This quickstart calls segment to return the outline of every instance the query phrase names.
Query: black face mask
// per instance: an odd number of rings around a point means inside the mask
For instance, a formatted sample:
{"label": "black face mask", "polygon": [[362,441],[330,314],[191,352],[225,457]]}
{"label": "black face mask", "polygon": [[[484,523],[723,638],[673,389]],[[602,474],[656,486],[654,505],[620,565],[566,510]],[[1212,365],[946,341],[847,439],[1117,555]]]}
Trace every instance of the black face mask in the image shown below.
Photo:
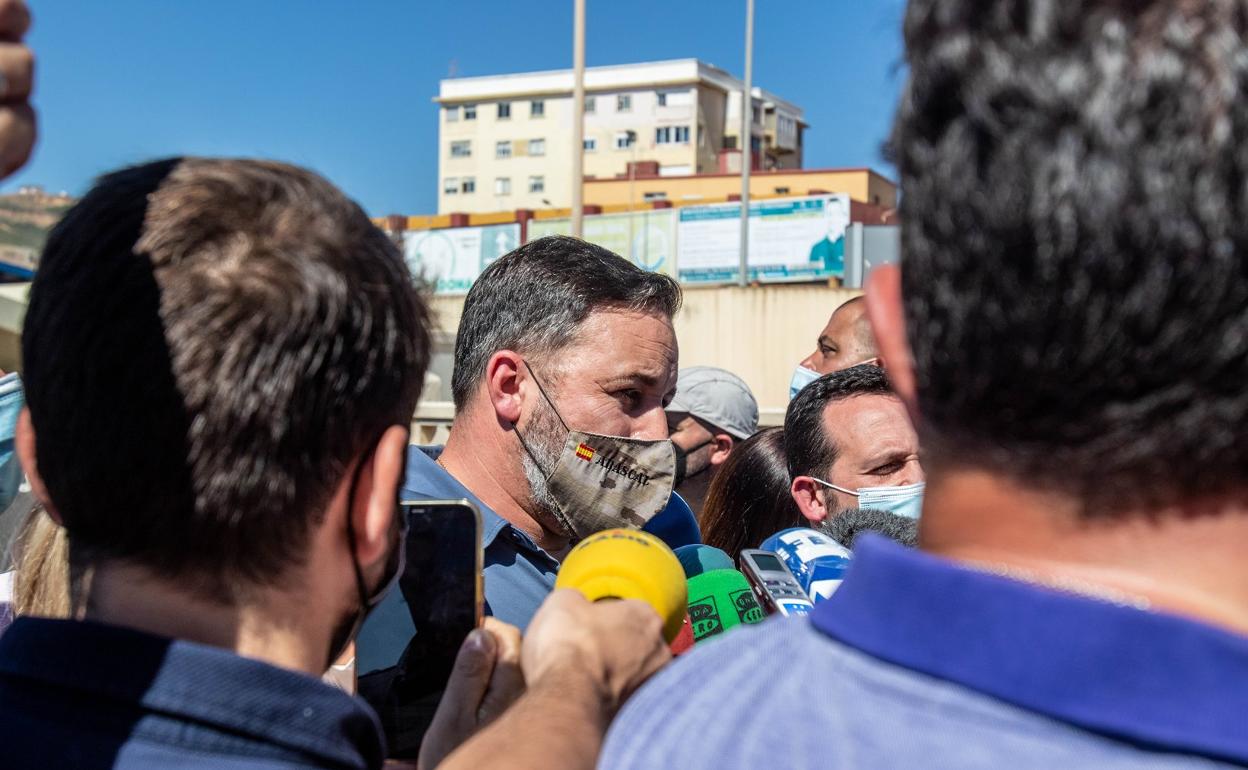
{"label": "black face mask", "polygon": [[[395,514],[397,535],[378,586],[371,594],[366,587],[362,571],[355,555],[356,537],[351,512],[347,511],[347,533],[359,601],[358,609],[337,625],[332,636],[326,670],[340,657],[357,634],[367,616],[381,601],[398,580],[405,566],[405,548],[406,522],[398,502],[396,489]],[[347,498],[349,507],[355,499],[355,493],[365,462],[361,461],[354,474]]]}
{"label": "black face mask", "polygon": [[678,486],[688,479],[698,475],[707,470],[710,466],[709,464],[705,467],[692,474],[687,474],[687,460],[689,455],[704,447],[715,442],[712,438],[687,450],[683,449],[679,444],[673,443],[675,453],[676,465],[673,486]]}

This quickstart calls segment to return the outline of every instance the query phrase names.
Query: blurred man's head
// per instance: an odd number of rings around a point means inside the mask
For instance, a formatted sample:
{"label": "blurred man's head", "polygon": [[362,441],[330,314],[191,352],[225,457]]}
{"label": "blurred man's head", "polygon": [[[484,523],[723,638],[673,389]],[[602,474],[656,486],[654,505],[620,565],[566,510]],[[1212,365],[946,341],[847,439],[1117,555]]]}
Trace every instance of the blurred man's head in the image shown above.
{"label": "blurred man's head", "polygon": [[[747,384],[731,372],[714,367],[698,366],[679,370],[676,395],[666,410],[670,436],[677,454],[677,488],[685,498],[695,497],[700,504],[713,471],[726,461],[736,444],[750,437],[758,430],[758,405]],[[690,488],[698,485],[697,495]]]}
{"label": "blurred man's head", "polygon": [[792,495],[804,517],[818,524],[840,509],[860,507],[862,489],[904,487],[924,482],[924,472],[919,462],[918,440],[901,400],[894,394],[882,369],[872,365],[862,365],[821,377],[801,391],[790,404],[785,417],[785,447],[790,473]]}
{"label": "blurred man's head", "polygon": [[1248,223],[1248,202],[1243,181],[1248,171],[1248,74],[1241,3],[1087,2],[992,5],[912,0],[905,27],[910,74],[892,140],[904,191],[900,211],[903,261],[899,298],[895,271],[884,271],[872,289],[872,320],[888,361],[913,359],[913,371],[897,372],[893,384],[921,412],[920,432],[930,469],[975,467],[1078,500],[1084,516],[1097,520],[1130,512],[1197,509],[1229,496],[1243,501],[1248,464]]}
{"label": "blurred man's head", "polygon": [[799,363],[801,367],[823,375],[868,362],[875,362],[878,356],[865,311],[865,304],[862,297],[855,297],[844,303],[835,310],[817,339],[814,351]]}
{"label": "blurred man's head", "polygon": [[426,313],[398,251],[360,209],[322,178],[292,166],[259,161],[176,159],[126,169],[102,178],[51,232],[32,290],[22,338],[28,417],[19,429],[19,450],[38,494],[68,530],[74,562],[99,567],[124,566],[202,600],[225,605],[250,603],[272,591],[321,592],[307,612],[339,627],[359,610],[358,588],[371,593],[383,583],[396,544],[394,510],[408,426],[417,400],[429,349]]}
{"label": "blurred man's head", "polygon": [[490,456],[490,473],[499,484],[523,483],[524,491],[511,490],[518,504],[549,532],[569,535],[557,500],[547,482],[560,458],[569,429],[641,440],[667,439],[668,431],[664,409],[675,393],[678,349],[671,319],[682,303],[679,286],[669,276],[647,272],[606,249],[571,237],[553,236],[532,241],[499,259],[485,270],[467,296],[457,336],[452,387],[458,413],[452,440],[471,440],[479,452]]}
{"label": "blurred man's head", "polygon": [[1020,563],[1146,595],[1152,604],[1248,630],[1241,547],[1248,524],[1248,262],[1248,150],[1248,61],[1243,54],[1248,33],[1241,2],[1106,2],[979,3],[911,0],[905,26],[909,74],[891,144],[901,177],[902,268],[880,268],[866,286],[872,325],[895,388],[915,414],[930,480],[921,534],[924,547],[962,558]]}

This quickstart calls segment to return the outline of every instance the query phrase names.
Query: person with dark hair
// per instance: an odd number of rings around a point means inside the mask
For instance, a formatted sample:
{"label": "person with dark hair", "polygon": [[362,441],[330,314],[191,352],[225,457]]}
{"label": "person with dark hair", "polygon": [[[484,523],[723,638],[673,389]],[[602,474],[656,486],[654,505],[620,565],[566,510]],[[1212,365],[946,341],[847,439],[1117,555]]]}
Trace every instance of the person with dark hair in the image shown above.
{"label": "person with dark hair", "polygon": [[[456,413],[445,448],[436,462],[414,447],[409,453],[403,495],[411,499],[466,498],[476,503],[484,518],[485,594],[488,612],[523,629],[553,586],[560,560],[575,541],[612,526],[639,528],[667,505],[674,484],[675,460],[664,411],[676,390],[677,344],[671,320],[682,302],[678,284],[668,276],[647,272],[606,249],[575,238],[554,235],[533,241],[491,263],[468,293],[457,333],[452,388]],[[381,611],[400,620],[406,613],[397,595]]]}
{"label": "person with dark hair", "polygon": [[867,364],[825,375],[803,389],[787,408],[785,419],[785,450],[791,482],[791,495],[802,515],[816,527],[844,508],[879,508],[917,519],[924,487],[924,472],[919,460],[918,439],[901,400],[895,395],[882,368]]}
{"label": "person with dark hair", "polygon": [[832,313],[825,327],[818,337],[814,351],[799,363],[794,371],[790,385],[790,399],[795,398],[800,390],[820,376],[866,363],[880,365],[880,359],[867,319],[863,298],[859,295],[844,302]]}
{"label": "person with dark hair", "polygon": [[[318,681],[401,570],[402,528],[396,505],[408,434],[429,353],[428,315],[397,248],[358,207],[325,180],[302,169],[273,162],[174,158],[105,175],[52,229],[34,282],[22,340],[27,407],[18,419],[16,446],[35,494],[68,539],[70,619],[18,617],[0,639],[0,735],[6,768],[381,768],[384,748],[376,716],[362,702]],[[428,767],[459,746],[448,767],[534,766],[534,760],[592,762],[605,724],[622,697],[667,657],[654,611],[623,601],[618,610],[561,592],[538,616],[521,658],[517,632],[498,624],[469,634],[449,683]],[[526,725],[572,702],[583,716],[557,735],[525,740]],[[514,701],[512,708],[468,743],[458,745]],[[504,760],[494,748],[502,734],[512,751]],[[529,690],[517,700],[520,665]]]}
{"label": "person with dark hair", "polygon": [[867,309],[892,385],[917,424],[928,478],[918,552],[864,537],[843,585],[806,618],[750,627],[685,656],[638,695],[613,726],[600,768],[668,767],[785,767],[1158,768],[1230,767],[1248,765],[1248,735],[1243,718],[1248,672],[1248,275],[1248,4],[1240,0],[1002,0],[910,0],[904,27],[908,73],[891,142],[900,175],[901,265],[877,268],[867,280]]}
{"label": "person with dark hair", "polygon": [[835,515],[829,517],[819,525],[819,530],[848,549],[854,549],[859,538],[866,533],[876,533],[902,545],[913,548],[918,546],[918,520],[886,511],[875,509],[850,508],[838,511]]}
{"label": "person with dark hair", "polygon": [[802,518],[792,499],[784,449],[783,428],[775,427],[761,430],[737,446],[715,475],[699,520],[704,544],[718,548],[735,557],[743,548],[757,548],[763,540],[781,530],[801,525]]}

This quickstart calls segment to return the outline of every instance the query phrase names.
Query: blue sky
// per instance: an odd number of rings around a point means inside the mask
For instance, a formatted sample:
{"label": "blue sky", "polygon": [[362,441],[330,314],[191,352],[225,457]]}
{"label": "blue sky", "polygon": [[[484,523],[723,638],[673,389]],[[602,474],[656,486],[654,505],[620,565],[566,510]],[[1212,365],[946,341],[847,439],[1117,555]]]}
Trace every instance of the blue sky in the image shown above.
{"label": "blue sky", "polygon": [[[98,174],[121,165],[180,153],[272,157],[312,167],[337,183],[374,215],[432,213],[436,206],[436,111],[431,99],[452,67],[462,76],[561,68],[571,66],[571,0],[28,0],[36,21],[28,39],[38,58],[35,104],[40,116],[40,140],[30,165],[0,186],[5,192],[25,183],[81,194]],[[807,134],[806,167],[870,165],[892,175],[880,154],[902,80],[900,29],[903,0],[756,0],[755,83],[801,105],[812,127]],[[587,0],[587,62],[590,66],[695,56],[742,76],[745,0]]]}

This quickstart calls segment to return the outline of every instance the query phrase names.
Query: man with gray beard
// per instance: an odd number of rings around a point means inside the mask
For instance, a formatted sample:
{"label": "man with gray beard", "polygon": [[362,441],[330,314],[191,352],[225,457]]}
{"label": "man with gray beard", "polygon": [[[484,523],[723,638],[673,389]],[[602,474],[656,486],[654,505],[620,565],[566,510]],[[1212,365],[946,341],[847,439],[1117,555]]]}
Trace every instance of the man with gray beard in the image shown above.
{"label": "man with gray beard", "polygon": [[574,543],[594,532],[616,526],[639,528],[668,504],[676,465],[664,410],[675,394],[678,350],[671,319],[682,301],[679,286],[666,275],[646,272],[609,251],[577,239],[550,236],[525,245],[490,264],[468,294],[458,329],[452,385],[456,414],[445,449],[435,460],[413,447],[409,453],[403,492],[404,499],[470,498],[482,512],[486,612],[523,629],[553,586],[560,561]]}

